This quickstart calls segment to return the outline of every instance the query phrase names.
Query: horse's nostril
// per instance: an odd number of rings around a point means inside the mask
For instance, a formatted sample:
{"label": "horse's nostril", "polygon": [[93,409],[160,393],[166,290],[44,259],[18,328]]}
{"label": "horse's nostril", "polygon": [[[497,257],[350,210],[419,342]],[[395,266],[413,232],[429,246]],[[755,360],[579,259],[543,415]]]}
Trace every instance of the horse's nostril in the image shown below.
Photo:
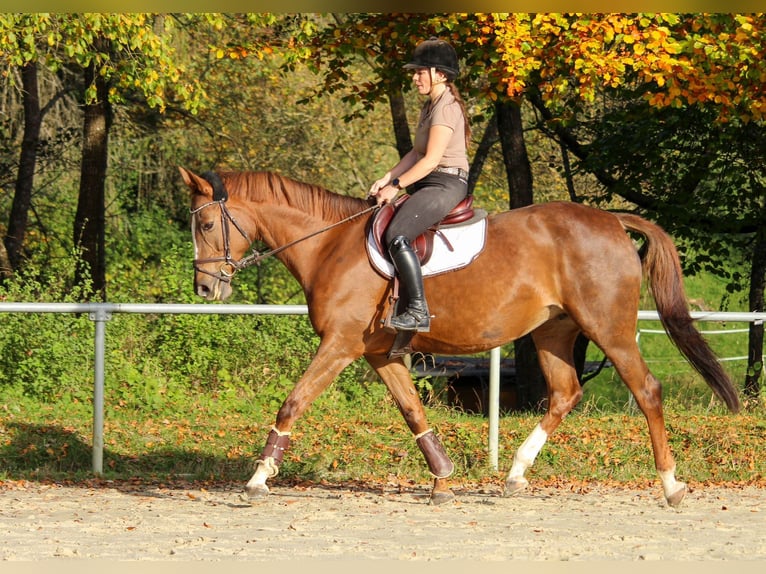
{"label": "horse's nostril", "polygon": [[209,294],[210,290],[208,286],[203,284],[197,284],[196,287],[196,292],[198,296],[206,298]]}

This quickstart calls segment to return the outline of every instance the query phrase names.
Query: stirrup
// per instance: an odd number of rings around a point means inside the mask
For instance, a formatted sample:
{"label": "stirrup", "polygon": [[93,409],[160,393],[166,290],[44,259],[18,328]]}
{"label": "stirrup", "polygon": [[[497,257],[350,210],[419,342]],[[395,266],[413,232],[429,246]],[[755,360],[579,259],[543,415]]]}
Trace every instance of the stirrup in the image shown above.
{"label": "stirrup", "polygon": [[408,308],[400,314],[390,319],[390,326],[399,331],[430,332],[430,321],[431,317],[427,310],[424,314],[418,311],[414,311]]}

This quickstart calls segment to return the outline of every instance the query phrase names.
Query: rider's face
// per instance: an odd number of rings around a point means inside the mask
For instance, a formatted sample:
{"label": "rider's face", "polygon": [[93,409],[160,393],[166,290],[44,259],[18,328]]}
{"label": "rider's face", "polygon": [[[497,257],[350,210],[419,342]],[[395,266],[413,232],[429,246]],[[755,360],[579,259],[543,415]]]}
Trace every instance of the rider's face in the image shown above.
{"label": "rider's face", "polygon": [[431,92],[432,83],[429,68],[418,68],[413,73],[413,82],[421,95],[427,95]]}

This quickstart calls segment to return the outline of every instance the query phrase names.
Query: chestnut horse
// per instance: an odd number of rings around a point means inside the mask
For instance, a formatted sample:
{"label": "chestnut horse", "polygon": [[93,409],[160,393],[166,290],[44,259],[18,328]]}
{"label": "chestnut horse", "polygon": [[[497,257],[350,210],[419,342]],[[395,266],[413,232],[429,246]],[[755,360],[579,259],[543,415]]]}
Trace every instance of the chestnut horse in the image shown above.
{"label": "chestnut horse", "polygon": [[[529,484],[524,476],[548,438],[583,396],[572,353],[576,338],[581,333],[601,349],[630,390],[647,421],[656,466],[668,505],[679,505],[687,487],[675,478],[675,462],[669,447],[662,407],[661,386],[641,357],[635,337],[640,289],[645,274],[663,325],[674,343],[732,412],[739,411],[738,393],[694,325],[687,306],[678,255],[672,240],[660,227],[636,215],[608,212],[569,202],[551,202],[496,214],[488,217],[486,247],[467,268],[426,278],[425,289],[433,319],[430,332],[415,334],[410,345],[414,351],[439,354],[470,354],[486,351],[531,333],[548,387],[548,410],[515,454],[503,495],[515,494]],[[268,495],[267,479],[276,475],[294,423],[345,367],[363,355],[388,388],[424,456],[434,480],[430,502],[438,504],[455,498],[446,481],[454,466],[428,423],[409,371],[401,357],[388,358],[394,336],[382,328],[393,283],[372,267],[365,245],[371,207],[368,201],[341,195],[270,172],[207,172],[203,177],[179,167],[183,180],[190,187],[196,294],[209,300],[225,300],[230,294],[233,273],[269,255],[276,255],[300,283],[306,298],[311,323],[321,340],[315,357],[282,404],[245,492],[252,497]],[[246,254],[254,241],[262,241],[273,250],[267,254]],[[642,235],[645,243],[639,252],[625,230]]]}

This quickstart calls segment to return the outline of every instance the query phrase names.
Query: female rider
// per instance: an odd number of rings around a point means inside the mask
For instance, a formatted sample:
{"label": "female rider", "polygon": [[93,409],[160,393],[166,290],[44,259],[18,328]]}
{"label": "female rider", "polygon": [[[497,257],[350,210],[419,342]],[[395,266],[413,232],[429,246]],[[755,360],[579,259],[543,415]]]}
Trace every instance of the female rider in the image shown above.
{"label": "female rider", "polygon": [[417,45],[412,55],[412,60],[403,67],[413,70],[413,81],[419,93],[428,97],[421,111],[415,135],[414,146],[391,170],[372,184],[368,194],[377,198],[378,204],[390,202],[402,190],[406,189],[410,196],[398,209],[386,231],[385,240],[392,261],[407,294],[408,304],[404,311],[391,319],[391,326],[398,330],[429,332],[431,318],[425,298],[422,273],[418,257],[411,245],[415,238],[440,221],[467,195],[468,165],[467,144],[471,135],[464,104],[453,83],[459,72],[457,54],[448,42],[433,37]]}

